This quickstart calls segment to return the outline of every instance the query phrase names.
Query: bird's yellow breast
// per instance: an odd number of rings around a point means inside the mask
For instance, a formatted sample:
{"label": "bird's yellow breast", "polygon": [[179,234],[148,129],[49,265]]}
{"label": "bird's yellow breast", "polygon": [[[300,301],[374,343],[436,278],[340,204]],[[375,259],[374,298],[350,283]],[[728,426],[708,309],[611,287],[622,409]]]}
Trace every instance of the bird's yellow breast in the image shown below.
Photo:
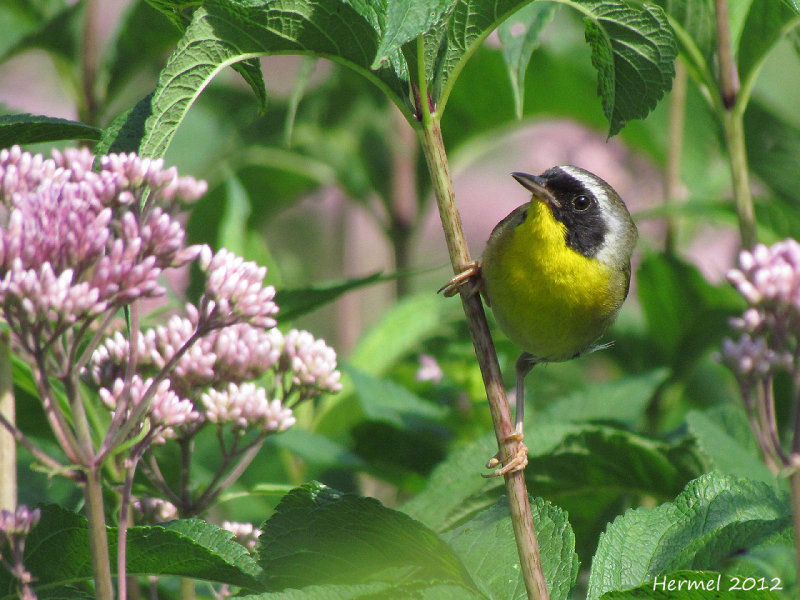
{"label": "bird's yellow breast", "polygon": [[482,273],[487,297],[499,324],[513,342],[540,360],[553,361],[567,360],[588,349],[604,332],[613,321],[627,294],[628,276],[624,271],[614,269],[594,258],[585,256],[569,247],[565,240],[565,225],[555,219],[547,206],[534,200],[528,208],[527,218],[516,227],[511,223],[495,231],[487,244],[482,263]]}

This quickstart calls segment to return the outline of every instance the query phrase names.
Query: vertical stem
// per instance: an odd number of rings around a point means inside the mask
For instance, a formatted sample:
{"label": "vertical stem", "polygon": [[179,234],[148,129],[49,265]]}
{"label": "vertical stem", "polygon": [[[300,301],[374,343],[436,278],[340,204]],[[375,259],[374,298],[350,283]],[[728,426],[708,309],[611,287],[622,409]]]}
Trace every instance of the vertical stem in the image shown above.
{"label": "vertical stem", "polygon": [[[800,573],[800,469],[798,464],[794,464],[789,479],[791,490],[792,506],[793,522],[795,534],[795,544],[797,560],[797,573]],[[800,457],[794,455],[795,462]]]}
{"label": "vertical stem", "polygon": [[739,223],[741,243],[743,248],[752,248],[756,242],[756,224],[753,201],[750,188],[744,133],[743,116],[738,109],[727,110],[723,116],[723,125],[726,144],[728,152],[733,185],[733,191]]}
{"label": "vertical stem", "polygon": [[[6,510],[15,511],[17,502],[17,464],[16,443],[13,432],[8,427],[0,427],[0,510]],[[13,390],[13,382],[11,368],[11,358],[8,335],[0,331],[0,413],[9,425],[15,426],[15,400]]]}
{"label": "vertical stem", "polygon": [[393,246],[395,269],[400,273],[395,282],[397,298],[407,295],[409,288],[409,278],[406,272],[410,264],[411,239],[417,217],[416,170],[417,148],[412,131],[399,111],[393,111],[393,122],[396,140],[393,147],[389,234]]}
{"label": "vertical stem", "polygon": [[[459,273],[471,260],[455,199],[438,118],[430,112],[424,88],[421,95],[423,121],[420,134],[423,150],[429,169],[450,257],[454,272]],[[461,298],[486,390],[498,445],[505,463],[517,452],[518,442],[508,439],[513,428],[501,372],[481,301],[479,296],[462,291]],[[513,527],[519,555],[523,579],[529,600],[549,600],[549,595],[543,573],[536,534],[534,528],[523,470],[504,475]]]}
{"label": "vertical stem", "polygon": [[753,203],[749,182],[748,166],[744,136],[743,117],[746,99],[742,100],[738,95],[740,85],[731,41],[728,11],[728,0],[715,0],[717,44],[717,54],[719,66],[719,78],[720,92],[724,111],[722,116],[724,135],[728,153],[733,185],[733,191],[739,222],[741,245],[745,248],[752,248],[756,242],[756,226]]}
{"label": "vertical stem", "polygon": [[98,61],[98,31],[97,24],[98,4],[97,0],[87,0],[85,4],[85,15],[82,40],[82,77],[83,111],[82,120],[89,124],[95,124],[97,118],[98,104],[95,89],[95,84]]}
{"label": "vertical stem", "polygon": [[728,0],[715,0],[716,27],[720,90],[724,107],[728,110],[732,109],[736,103],[739,86],[739,81],[731,43],[728,4]]}
{"label": "vertical stem", "polygon": [[[674,205],[678,202],[683,200],[684,192],[681,177],[681,171],[683,136],[685,119],[688,72],[686,66],[679,58],[675,63],[676,73],[669,102],[668,141],[666,165],[666,178],[665,201]],[[674,254],[677,234],[676,216],[670,215],[667,219],[667,228],[665,240],[665,251],[670,254]]]}
{"label": "vertical stem", "polygon": [[102,489],[102,484],[100,478],[99,467],[93,465],[86,470],[87,479],[84,486],[84,493],[88,522],[90,551],[92,558],[96,597],[100,600],[114,600],[110,564],[109,552]]}
{"label": "vertical stem", "polygon": [[180,578],[180,589],[179,596],[180,600],[195,600],[195,587],[194,580],[189,578]]}

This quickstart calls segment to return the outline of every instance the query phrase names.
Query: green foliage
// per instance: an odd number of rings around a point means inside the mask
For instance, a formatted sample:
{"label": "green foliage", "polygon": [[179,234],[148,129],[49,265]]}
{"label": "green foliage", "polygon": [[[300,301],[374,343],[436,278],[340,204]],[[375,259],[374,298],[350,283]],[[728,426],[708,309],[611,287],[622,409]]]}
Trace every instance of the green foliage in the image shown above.
{"label": "green foliage", "polygon": [[98,140],[102,132],[97,128],[80,123],[63,119],[27,114],[15,114],[11,115],[0,115],[0,147],[35,143],[43,141],[68,140]]}
{"label": "green foliage", "polygon": [[633,587],[649,582],[657,575],[683,569],[715,569],[724,567],[726,559],[741,547],[755,546],[781,534],[791,527],[790,511],[785,499],[777,496],[773,488],[763,483],[711,473],[692,481],[674,502],[663,504],[653,509],[642,508],[631,510],[614,520],[600,539],[590,575],[588,599],[598,598],[608,591]]}
{"label": "green foliage", "polygon": [[[100,104],[97,120],[83,117],[80,95],[82,2],[11,0],[0,4],[0,61],[39,48],[54,60],[86,123],[24,114],[0,116],[0,146],[74,139],[97,141],[95,152],[135,152],[191,165],[191,174],[209,179],[209,193],[193,208],[188,226],[190,242],[223,246],[269,267],[269,283],[276,285],[280,327],[322,325],[335,341],[340,327],[329,305],[354,291],[374,291],[379,283],[410,278],[414,292],[372,310],[350,351],[340,352],[345,388],[339,396],[297,408],[298,425],[269,440],[239,484],[226,491],[213,515],[266,522],[256,560],[221,530],[197,520],[130,529],[129,567],[131,574],[189,577],[239,586],[247,598],[524,598],[502,482],[479,477],[496,446],[477,369],[457,301],[443,301],[425,272],[328,269],[339,257],[295,224],[320,221],[320,230],[332,230],[328,217],[314,217],[300,201],[338,189],[337,202],[363,212],[395,249],[417,245],[430,202],[427,165],[399,142],[397,111],[416,128],[420,88],[426,89],[439,116],[455,173],[504,148],[509,133],[543,117],[565,118],[620,138],[621,144],[661,168],[668,159],[668,111],[659,101],[670,91],[677,54],[690,71],[681,172],[688,202],[651,211],[648,218],[677,217],[680,251],[689,246],[696,229],[733,222],[719,92],[713,0],[658,0],[646,3],[617,0],[440,0],[420,2],[350,0],[136,1],[122,17],[103,54],[95,86]],[[711,358],[743,303],[729,285],[713,283],[679,253],[664,253],[644,234],[645,254],[636,274],[635,293],[610,336],[616,346],[570,364],[536,368],[529,378],[529,402],[536,408],[525,429],[531,457],[526,473],[546,576],[554,600],[582,596],[577,569],[590,570],[589,598],[668,598],[652,580],[699,581],[736,576],[779,578],[794,592],[792,536],[782,481],[764,465],[741,410],[729,405],[736,388]],[[762,235],[798,237],[800,119],[774,101],[787,83],[778,76],[759,82],[776,47],[798,57],[787,38],[800,20],[795,0],[744,0],[729,3],[734,56],[742,85],[734,111],[742,116]],[[26,557],[41,598],[90,598],[86,523],[74,513],[48,507],[29,540]],[[55,448],[30,370],[16,358],[13,369],[20,424],[30,438]],[[304,54],[290,93],[264,89],[282,76],[258,65],[259,56]],[[398,161],[409,159],[414,217],[397,219]],[[431,354],[443,370],[442,382],[416,381],[420,354]],[[726,591],[719,598],[775,598],[776,591]],[[498,340],[508,384],[517,350]],[[44,484],[24,483],[23,497],[56,493]],[[257,98],[238,81],[218,77],[228,65],[237,69]],[[10,575],[0,568],[0,598],[15,593]],[[297,237],[305,253],[290,251],[274,231]],[[385,498],[386,505],[349,492],[366,489]],[[290,209],[303,214],[289,226],[282,220]],[[198,453],[206,457],[211,446],[200,439]],[[317,478],[348,493],[311,482]],[[779,417],[789,412],[779,396]],[[429,269],[428,255],[414,258]],[[210,476],[203,464],[193,475]]]}
{"label": "green foliage", "polygon": [[[128,532],[127,557],[129,574],[176,575],[229,583],[246,588],[258,587],[258,567],[244,548],[232,540],[232,534],[202,520],[183,520],[156,526],[130,528]],[[36,587],[46,591],[52,589],[69,596],[66,586],[79,581],[87,581],[92,578],[91,559],[89,552],[87,520],[76,514],[53,505],[42,507],[41,520],[26,538],[24,565],[34,575]],[[0,598],[16,597],[14,580],[6,570],[0,570]],[[112,555],[116,553],[117,528],[108,527]],[[112,565],[117,566],[113,558]]]}

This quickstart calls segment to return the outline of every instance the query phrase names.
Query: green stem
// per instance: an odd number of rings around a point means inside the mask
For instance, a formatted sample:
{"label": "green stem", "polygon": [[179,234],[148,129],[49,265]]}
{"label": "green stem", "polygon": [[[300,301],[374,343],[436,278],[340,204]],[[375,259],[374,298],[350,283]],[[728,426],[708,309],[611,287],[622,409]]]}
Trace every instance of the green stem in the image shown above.
{"label": "green stem", "polygon": [[[431,111],[425,82],[424,67],[420,65],[420,99],[422,126],[419,133],[424,154],[429,170],[452,266],[455,273],[460,273],[471,260],[456,202],[438,116]],[[510,439],[513,429],[512,422],[501,371],[480,297],[462,289],[461,298],[486,391],[499,449],[504,463],[517,453],[519,443]],[[550,600],[542,569],[536,533],[534,529],[524,472],[520,470],[505,475],[505,482],[523,579],[529,600]],[[419,47],[420,64],[423,50]]]}
{"label": "green stem", "polygon": [[[666,202],[674,207],[676,203],[683,201],[685,195],[681,177],[681,170],[683,139],[686,105],[688,71],[683,61],[679,59],[676,63],[676,74],[669,102],[668,141],[666,165],[666,187],[665,192]],[[667,220],[667,228],[665,240],[665,252],[674,255],[677,235],[677,220],[675,215],[670,215]]]}
{"label": "green stem", "polygon": [[756,224],[753,201],[749,181],[748,163],[746,153],[742,110],[727,110],[723,116],[723,128],[728,154],[733,186],[733,192],[739,224],[741,242],[742,248],[752,248],[756,242]]}
{"label": "green stem", "polygon": [[[9,428],[0,426],[0,483],[0,509],[14,511],[17,503],[17,466],[16,441],[13,433]],[[10,426],[15,426],[15,400],[13,390],[13,382],[11,368],[11,358],[8,335],[0,332],[0,414]]]}
{"label": "green stem", "polygon": [[87,479],[84,486],[84,493],[89,533],[89,543],[94,577],[96,597],[100,600],[113,600],[114,596],[112,582],[107,533],[105,518],[100,468],[96,466],[91,466],[86,471]]}
{"label": "green stem", "polygon": [[195,584],[193,579],[187,578],[180,578],[180,591],[179,596],[180,600],[194,600],[196,596],[195,593]]}
{"label": "green stem", "polygon": [[[795,464],[789,477],[791,492],[792,506],[793,522],[795,534],[796,559],[797,573],[800,573],[800,471],[797,464]],[[796,460],[800,458],[797,454],[792,457]]]}

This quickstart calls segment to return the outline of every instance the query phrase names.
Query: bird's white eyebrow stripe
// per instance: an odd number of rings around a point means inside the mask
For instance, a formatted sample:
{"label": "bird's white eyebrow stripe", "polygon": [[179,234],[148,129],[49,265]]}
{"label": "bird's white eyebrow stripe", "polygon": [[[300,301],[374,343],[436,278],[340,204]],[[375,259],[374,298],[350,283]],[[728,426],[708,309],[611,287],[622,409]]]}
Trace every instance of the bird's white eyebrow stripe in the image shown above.
{"label": "bird's white eyebrow stripe", "polygon": [[570,165],[566,165],[558,167],[563,171],[577,180],[595,196],[599,200],[602,198],[607,198],[606,193],[602,186],[600,186],[597,180],[589,174],[581,170]]}

